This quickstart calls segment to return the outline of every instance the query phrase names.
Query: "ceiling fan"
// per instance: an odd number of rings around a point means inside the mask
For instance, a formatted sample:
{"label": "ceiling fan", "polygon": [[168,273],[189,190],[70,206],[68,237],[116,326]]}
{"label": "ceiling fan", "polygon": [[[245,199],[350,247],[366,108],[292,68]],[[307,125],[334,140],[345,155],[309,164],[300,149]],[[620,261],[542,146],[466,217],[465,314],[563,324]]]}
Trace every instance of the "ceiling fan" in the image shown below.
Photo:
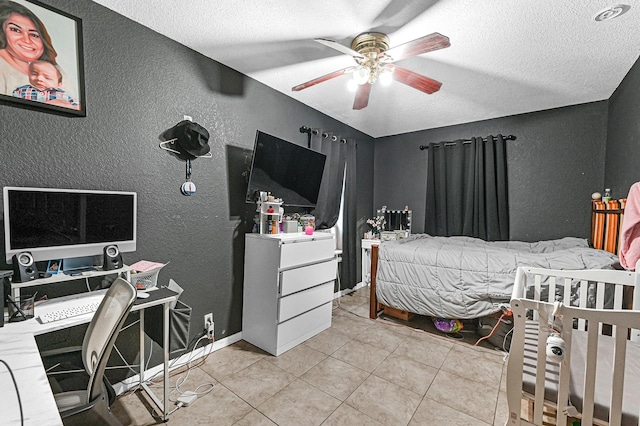
{"label": "ceiling fan", "polygon": [[349,48],[331,40],[323,39],[315,39],[315,41],[353,57],[357,65],[341,69],[293,87],[292,91],[299,91],[342,75],[351,73],[357,86],[353,109],[358,110],[365,108],[368,104],[372,84],[380,79],[382,83],[388,82],[393,79],[428,94],[432,94],[440,89],[442,83],[393,64],[402,59],[445,48],[450,46],[449,38],[438,33],[433,33],[395,47],[389,48],[389,38],[386,34],[375,32],[369,32],[361,34],[354,38]]}

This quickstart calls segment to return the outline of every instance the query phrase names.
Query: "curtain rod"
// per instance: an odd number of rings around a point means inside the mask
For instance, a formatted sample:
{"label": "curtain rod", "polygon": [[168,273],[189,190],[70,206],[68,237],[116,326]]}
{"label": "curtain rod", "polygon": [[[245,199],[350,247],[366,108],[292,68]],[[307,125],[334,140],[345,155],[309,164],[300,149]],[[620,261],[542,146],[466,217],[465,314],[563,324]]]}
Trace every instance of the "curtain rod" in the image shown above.
{"label": "curtain rod", "polygon": [[[320,134],[318,129],[313,129],[307,126],[303,126],[299,129],[300,133],[306,133],[308,136],[308,146],[310,149],[311,145],[311,134],[316,135]],[[331,135],[331,140],[334,141],[338,141],[338,137],[334,135]],[[323,131],[322,136],[325,139],[329,137],[329,134]],[[344,138],[341,138],[340,141],[341,143],[345,143],[348,141]]]}
{"label": "curtain rod", "polygon": [[[509,136],[503,136],[504,141],[509,140],[516,140],[516,136],[512,135],[507,135]],[[427,145],[420,145],[420,150],[424,150],[429,148],[429,146]],[[457,141],[445,141],[440,143],[449,144],[453,144]],[[489,140],[488,136],[481,139],[483,142],[487,142]],[[469,139],[463,139],[462,142],[470,142],[473,140]]]}

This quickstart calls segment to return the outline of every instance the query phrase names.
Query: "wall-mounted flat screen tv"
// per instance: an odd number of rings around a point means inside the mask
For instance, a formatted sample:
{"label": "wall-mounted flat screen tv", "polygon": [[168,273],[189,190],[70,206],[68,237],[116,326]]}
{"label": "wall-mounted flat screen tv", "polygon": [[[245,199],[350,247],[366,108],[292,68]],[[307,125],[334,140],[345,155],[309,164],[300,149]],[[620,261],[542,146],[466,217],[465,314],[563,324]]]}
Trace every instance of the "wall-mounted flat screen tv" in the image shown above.
{"label": "wall-mounted flat screen tv", "polygon": [[260,192],[270,192],[274,197],[282,199],[285,206],[308,208],[315,208],[322,179],[326,158],[323,154],[257,130],[254,147],[252,164],[246,197],[246,202],[256,202]]}
{"label": "wall-mounted flat screen tv", "polygon": [[137,193],[131,192],[17,187],[3,187],[5,258],[8,263],[14,254],[26,251],[30,252],[36,261],[100,255],[106,245],[116,244],[121,252],[136,251]]}

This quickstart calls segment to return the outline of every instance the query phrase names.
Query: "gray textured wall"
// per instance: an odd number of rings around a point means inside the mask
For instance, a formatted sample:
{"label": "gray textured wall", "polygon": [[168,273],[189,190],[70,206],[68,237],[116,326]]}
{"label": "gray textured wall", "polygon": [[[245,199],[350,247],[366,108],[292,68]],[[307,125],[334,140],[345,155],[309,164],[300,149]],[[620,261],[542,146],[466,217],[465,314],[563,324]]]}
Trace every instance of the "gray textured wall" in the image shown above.
{"label": "gray textured wall", "polygon": [[605,174],[605,185],[612,190],[612,196],[616,198],[622,198],[627,196],[630,186],[635,182],[640,181],[640,58],[630,70],[625,78],[611,97],[609,101],[610,105],[609,112]]}
{"label": "gray textured wall", "polygon": [[[301,126],[319,127],[358,140],[358,181],[366,184],[358,194],[361,222],[369,216],[372,200],[373,146],[371,138],[209,59],[91,1],[49,0],[48,4],[83,19],[87,118],[66,117],[44,112],[21,109],[6,103],[0,105],[0,186],[27,186],[135,191],[138,195],[138,251],[124,256],[126,264],[142,259],[170,263],[161,272],[159,282],[166,283],[171,277],[185,289],[183,300],[193,308],[192,336],[201,330],[203,313],[214,312],[218,339],[241,331],[242,293],[242,276],[244,257],[244,234],[254,213],[253,207],[244,203],[246,187],[245,172],[249,169],[255,134],[258,129],[297,143],[306,144],[306,136],[298,131]],[[159,135],[182,119],[186,114],[209,130],[213,159],[198,159],[193,162],[193,180],[197,186],[197,194],[191,198],[181,195],[180,186],[185,179],[185,163],[159,148]]]}
{"label": "gray textured wall", "polygon": [[409,205],[413,212],[413,231],[423,233],[426,192],[426,162],[428,150],[420,151],[419,146],[431,143],[493,134],[514,135],[518,138],[507,143],[510,220],[510,236],[512,240],[532,241],[570,236],[588,238],[590,227],[590,198],[593,191],[601,190],[603,185],[607,116],[607,101],[599,102],[435,129],[377,139],[375,152],[374,205],[378,207],[384,205],[396,209]]}

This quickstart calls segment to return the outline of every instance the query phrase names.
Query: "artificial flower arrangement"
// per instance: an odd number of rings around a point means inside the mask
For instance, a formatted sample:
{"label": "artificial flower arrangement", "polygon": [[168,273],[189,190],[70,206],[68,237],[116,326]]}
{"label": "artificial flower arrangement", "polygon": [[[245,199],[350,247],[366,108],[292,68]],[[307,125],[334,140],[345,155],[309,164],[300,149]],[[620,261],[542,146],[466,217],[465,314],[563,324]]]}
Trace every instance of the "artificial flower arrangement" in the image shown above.
{"label": "artificial flower arrangement", "polygon": [[376,216],[376,217],[369,219],[367,219],[366,223],[370,226],[371,226],[373,233],[379,235],[384,229],[384,227],[386,223],[384,216]]}

